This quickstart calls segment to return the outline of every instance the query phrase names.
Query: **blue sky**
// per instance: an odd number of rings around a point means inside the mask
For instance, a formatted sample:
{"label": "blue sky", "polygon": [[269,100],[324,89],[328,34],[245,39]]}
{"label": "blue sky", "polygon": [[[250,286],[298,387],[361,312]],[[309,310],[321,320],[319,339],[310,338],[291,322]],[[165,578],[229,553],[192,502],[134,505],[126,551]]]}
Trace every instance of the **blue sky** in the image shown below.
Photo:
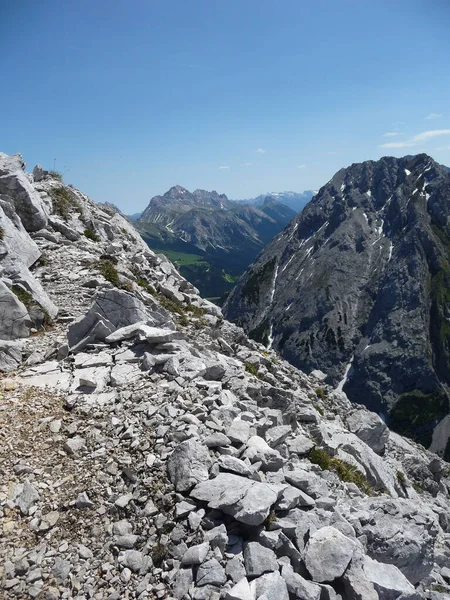
{"label": "blue sky", "polygon": [[0,152],[22,153],[30,169],[37,163],[62,171],[66,182],[74,184],[97,201],[112,201],[127,213],[143,209],[153,195],[164,193],[171,185],[218,190],[237,200],[269,191],[318,189],[342,166],[388,154],[398,156],[426,151],[439,161],[450,165],[450,3],[446,0],[313,0],[64,0],[23,0],[1,4],[0,13],[0,59],[2,74]]}

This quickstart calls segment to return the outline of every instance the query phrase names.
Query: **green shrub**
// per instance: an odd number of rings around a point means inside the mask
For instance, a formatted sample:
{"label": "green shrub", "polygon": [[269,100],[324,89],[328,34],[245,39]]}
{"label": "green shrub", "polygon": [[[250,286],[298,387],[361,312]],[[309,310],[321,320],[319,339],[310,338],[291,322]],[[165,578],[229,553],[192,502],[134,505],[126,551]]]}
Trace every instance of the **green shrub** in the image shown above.
{"label": "green shrub", "polygon": [[309,453],[308,457],[311,463],[319,465],[322,470],[330,470],[331,460],[331,456],[325,449],[315,446]]}
{"label": "green shrub", "polygon": [[24,289],[19,285],[13,284],[11,290],[16,296],[19,300],[25,306],[28,311],[34,307],[38,307],[44,316],[43,321],[43,326],[46,331],[54,324],[52,320],[46,309],[43,308],[39,303],[35,301],[31,293],[30,293]]}
{"label": "green shrub", "polygon": [[137,285],[138,285],[144,289],[153,296],[155,296],[156,292],[154,288],[144,279],[143,278],[138,276],[137,278],[136,276],[136,281]]}
{"label": "green shrub", "polygon": [[100,241],[100,237],[97,234],[94,229],[90,228],[86,228],[84,231],[84,233],[85,237],[95,242],[99,242]]}
{"label": "green shrub", "polygon": [[431,444],[432,432],[433,425],[445,416],[449,411],[449,401],[445,390],[438,390],[428,394],[416,389],[400,395],[390,414],[390,420],[389,425],[392,430],[405,436],[409,437],[427,447]]}
{"label": "green shrub", "polygon": [[257,367],[253,364],[249,363],[245,363],[245,371],[249,373],[254,376],[259,378],[258,370]]}
{"label": "green shrub", "polygon": [[191,313],[196,317],[200,318],[205,315],[206,311],[202,308],[201,307],[197,307],[196,305],[195,305],[190,304],[186,305],[185,310]]}
{"label": "green shrub", "polygon": [[372,495],[373,490],[366,478],[357,468],[350,464],[337,458],[333,457],[323,448],[317,446],[311,450],[308,456],[309,460],[314,464],[317,464],[323,470],[327,470],[334,471],[341,480],[342,481],[356,484],[358,487],[368,495]]}
{"label": "green shrub", "polygon": [[325,400],[326,396],[324,389],[320,387],[319,387],[315,389],[315,392],[317,396],[318,397],[323,401]]}
{"label": "green shrub", "polygon": [[162,294],[158,293],[157,297],[162,307],[170,312],[180,315],[185,315],[185,309],[184,305],[180,302],[176,300],[168,298]]}
{"label": "green shrub", "polygon": [[54,213],[60,216],[67,221],[72,211],[81,211],[81,207],[79,203],[65,187],[60,186],[52,188],[49,192],[52,199],[53,209]]}
{"label": "green shrub", "polygon": [[441,593],[446,593],[450,590],[448,588],[440,584],[439,584],[436,583],[431,586],[431,591],[433,591]]}
{"label": "green shrub", "polygon": [[101,259],[96,265],[96,267],[101,274],[108,282],[112,283],[115,287],[120,287],[121,281],[117,270],[113,262],[107,259]]}
{"label": "green shrub", "polygon": [[13,284],[11,290],[16,296],[19,300],[21,302],[28,308],[32,306],[34,302],[33,297],[29,292],[25,290],[19,285]]}
{"label": "green shrub", "polygon": [[63,178],[62,173],[59,172],[55,170],[49,170],[48,173],[48,175],[54,179],[56,179],[61,182],[63,181]]}
{"label": "green shrub", "polygon": [[397,479],[399,483],[403,486],[407,485],[406,484],[406,478],[403,472],[399,471],[397,471],[396,474]]}
{"label": "green shrub", "polygon": [[41,255],[37,262],[38,262],[39,266],[45,266],[48,264],[49,260],[47,256],[43,255]]}

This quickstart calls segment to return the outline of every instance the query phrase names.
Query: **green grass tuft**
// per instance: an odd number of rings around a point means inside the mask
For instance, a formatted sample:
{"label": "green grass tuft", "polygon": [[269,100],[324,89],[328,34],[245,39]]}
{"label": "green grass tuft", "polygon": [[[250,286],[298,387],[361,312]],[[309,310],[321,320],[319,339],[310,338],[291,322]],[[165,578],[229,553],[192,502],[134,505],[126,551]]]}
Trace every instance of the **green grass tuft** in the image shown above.
{"label": "green grass tuft", "polygon": [[81,212],[81,206],[77,200],[67,188],[61,186],[52,188],[49,192],[52,199],[53,209],[54,213],[60,216],[67,221],[72,211],[77,211]]}
{"label": "green grass tuft", "polygon": [[256,366],[250,363],[245,363],[245,371],[258,378],[259,378],[258,370]]}
{"label": "green grass tuft", "polygon": [[331,456],[324,448],[316,447],[310,451],[308,458],[313,464],[317,464],[323,470],[334,471],[342,481],[356,484],[358,487],[368,495],[372,495],[373,490],[366,478],[358,469],[346,462]]}
{"label": "green grass tuft", "polygon": [[326,396],[324,389],[320,387],[319,387],[315,389],[315,392],[317,396],[318,397],[323,401],[325,400]]}
{"label": "green grass tuft", "polygon": [[94,229],[90,228],[86,228],[84,231],[84,236],[89,239],[95,242],[99,242],[100,241],[100,237],[97,234]]}
{"label": "green grass tuft", "polygon": [[121,281],[117,270],[113,262],[107,259],[101,259],[96,265],[96,267],[100,273],[108,282],[112,283],[115,287],[120,287]]}
{"label": "green grass tuft", "polygon": [[27,309],[31,307],[34,303],[34,301],[33,297],[28,291],[24,290],[21,286],[14,284],[13,283],[11,290],[16,296],[19,300],[21,302],[27,307]]}
{"label": "green grass tuft", "polygon": [[63,177],[62,173],[55,170],[49,170],[48,173],[48,175],[54,179],[56,179],[61,182],[63,181]]}

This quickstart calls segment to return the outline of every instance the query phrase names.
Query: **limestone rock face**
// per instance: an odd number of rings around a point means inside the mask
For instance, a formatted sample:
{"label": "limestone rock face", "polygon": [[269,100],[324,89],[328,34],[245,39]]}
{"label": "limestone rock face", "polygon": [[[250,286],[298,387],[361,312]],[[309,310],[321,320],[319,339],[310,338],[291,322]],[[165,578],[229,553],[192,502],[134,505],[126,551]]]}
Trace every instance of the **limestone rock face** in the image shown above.
{"label": "limestone rock face", "polygon": [[[449,217],[450,172],[424,153],[413,157],[398,158],[388,157],[353,165],[336,173],[303,210],[262,252],[231,293],[223,309],[226,317],[240,325],[255,339],[278,350],[291,363],[307,372],[321,370],[328,375],[327,382],[345,392],[352,401],[362,403],[375,412],[383,414],[393,428],[402,433],[416,435],[425,446],[430,446],[432,427],[448,413],[447,385],[450,381],[450,337],[441,333],[446,327],[447,306],[443,296],[450,283],[449,235],[446,228]],[[446,439],[437,450],[444,452]]]}
{"label": "limestone rock face", "polygon": [[45,227],[47,223],[47,216],[44,205],[39,195],[34,189],[25,175],[24,170],[24,163],[21,155],[8,156],[0,152],[0,194],[5,194],[13,199],[15,209],[21,220],[26,230],[31,232],[36,231]]}
{"label": "limestone rock face", "polygon": [[31,325],[31,320],[25,306],[9,288],[0,280],[0,339],[5,340],[13,340],[28,336]]}

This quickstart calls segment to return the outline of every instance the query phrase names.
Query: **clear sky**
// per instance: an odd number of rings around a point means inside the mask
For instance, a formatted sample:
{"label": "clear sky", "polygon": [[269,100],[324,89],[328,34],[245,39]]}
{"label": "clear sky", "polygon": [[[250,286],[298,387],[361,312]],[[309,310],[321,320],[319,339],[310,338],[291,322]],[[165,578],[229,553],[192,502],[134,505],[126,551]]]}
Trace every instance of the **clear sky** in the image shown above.
{"label": "clear sky", "polygon": [[450,1],[444,0],[22,0],[0,3],[0,64],[1,68],[0,117],[0,152],[22,153],[30,169],[37,163],[62,171],[66,182],[73,184],[99,202],[112,201],[127,213],[143,209],[153,195],[162,194],[175,183],[190,188],[216,189],[234,199],[250,197],[269,191],[318,189],[342,166],[388,154],[397,156],[425,151],[450,166]]}

